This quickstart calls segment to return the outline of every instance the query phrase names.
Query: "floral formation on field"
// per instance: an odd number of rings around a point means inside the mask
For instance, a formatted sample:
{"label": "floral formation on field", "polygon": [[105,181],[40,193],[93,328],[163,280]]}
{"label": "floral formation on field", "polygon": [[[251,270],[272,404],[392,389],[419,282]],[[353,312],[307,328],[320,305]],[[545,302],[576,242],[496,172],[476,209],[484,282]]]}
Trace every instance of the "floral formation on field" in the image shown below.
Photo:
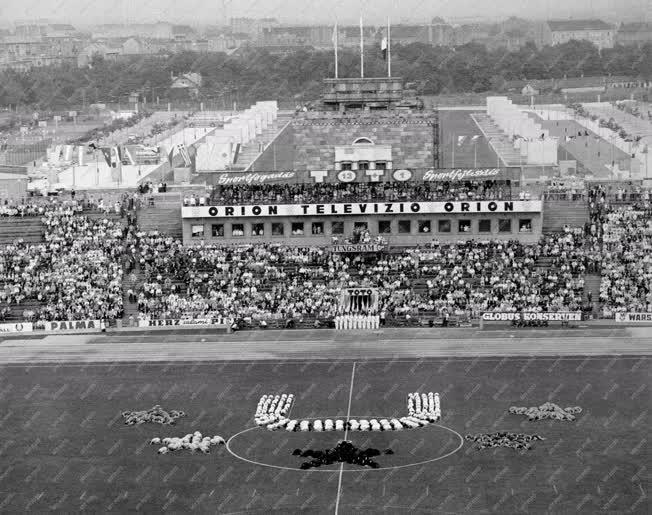
{"label": "floral formation on field", "polygon": [[176,419],[186,416],[185,412],[176,410],[165,411],[159,404],[147,410],[139,411],[126,411],[122,413],[126,425],[139,425],[146,422],[170,425],[175,424]]}
{"label": "floral formation on field", "polygon": [[284,429],[290,432],[299,431],[304,432],[313,431],[317,432],[340,431],[394,431],[424,427],[441,419],[441,411],[439,394],[431,392],[427,394],[412,393],[408,394],[408,416],[399,418],[383,419],[350,419],[346,420],[338,419],[317,419],[305,420],[291,419],[287,416],[294,400],[294,395],[263,395],[258,404],[255,416],[255,421],[258,426],[263,426],[272,431]]}
{"label": "floral formation on field", "polygon": [[153,438],[150,442],[151,445],[164,445],[158,449],[158,454],[166,454],[171,451],[188,450],[193,453],[200,452],[206,454],[210,453],[210,447],[218,445],[225,445],[225,440],[221,437],[216,435],[212,437],[208,436],[202,436],[202,432],[196,431],[181,437],[177,437]]}
{"label": "floral formation on field", "polygon": [[478,450],[490,448],[503,447],[511,448],[515,450],[528,450],[532,449],[532,443],[536,440],[542,441],[546,439],[537,434],[532,435],[508,432],[497,432],[472,435],[466,435],[465,439],[468,441],[473,441],[477,443],[475,447]]}
{"label": "floral formation on field", "polygon": [[334,448],[321,451],[319,450],[307,450],[295,449],[292,454],[296,456],[312,458],[312,460],[302,463],[300,468],[304,470],[325,465],[330,465],[334,463],[345,463],[373,468],[379,468],[379,464],[371,458],[384,454],[393,454],[393,450],[387,449],[382,454],[379,450],[371,448],[363,450],[356,447],[349,441],[340,441]]}
{"label": "floral formation on field", "polygon": [[517,407],[513,406],[509,408],[509,413],[528,416],[529,421],[550,419],[570,421],[574,421],[576,419],[575,415],[581,413],[582,408],[577,406],[573,407],[561,408],[558,404],[547,402],[539,406],[529,407]]}

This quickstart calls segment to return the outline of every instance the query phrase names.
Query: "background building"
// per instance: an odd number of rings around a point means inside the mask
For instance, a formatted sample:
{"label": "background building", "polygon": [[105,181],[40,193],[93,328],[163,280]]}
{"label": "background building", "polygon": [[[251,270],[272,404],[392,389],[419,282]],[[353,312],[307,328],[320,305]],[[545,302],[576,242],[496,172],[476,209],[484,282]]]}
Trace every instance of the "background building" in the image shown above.
{"label": "background building", "polygon": [[652,42],[652,22],[637,22],[633,23],[622,23],[619,27],[616,34],[616,43],[624,45],[642,45],[649,42]]}
{"label": "background building", "polygon": [[592,43],[600,49],[613,47],[616,31],[614,27],[604,21],[595,19],[596,20],[570,20],[548,21],[544,28],[544,40],[546,44],[556,45],[565,43],[572,40],[588,41]]}

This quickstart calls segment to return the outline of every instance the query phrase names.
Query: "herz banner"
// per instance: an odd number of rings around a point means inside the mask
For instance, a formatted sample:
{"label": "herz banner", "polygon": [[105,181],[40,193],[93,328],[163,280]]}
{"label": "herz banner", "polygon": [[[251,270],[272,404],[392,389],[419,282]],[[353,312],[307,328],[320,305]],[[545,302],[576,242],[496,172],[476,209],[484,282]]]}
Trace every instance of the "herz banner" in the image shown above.
{"label": "herz banner", "polygon": [[228,321],[224,319],[188,319],[184,320],[138,320],[138,327],[160,327],[183,326],[206,327],[223,328],[227,328]]}

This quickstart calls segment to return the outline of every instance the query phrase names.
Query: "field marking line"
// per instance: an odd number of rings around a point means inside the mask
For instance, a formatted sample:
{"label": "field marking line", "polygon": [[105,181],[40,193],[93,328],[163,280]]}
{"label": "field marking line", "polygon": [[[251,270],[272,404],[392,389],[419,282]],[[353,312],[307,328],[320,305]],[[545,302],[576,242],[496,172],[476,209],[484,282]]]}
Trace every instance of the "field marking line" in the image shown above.
{"label": "field marking line", "polygon": [[[355,373],[356,361],[353,362],[352,370],[348,403],[345,427],[344,441],[346,441],[348,436],[348,428],[350,416],[353,389]],[[339,509],[339,503],[341,492],[342,479],[343,475],[344,463],[341,463],[340,468],[339,474],[337,495],[336,500],[335,511],[335,515],[338,515]]]}

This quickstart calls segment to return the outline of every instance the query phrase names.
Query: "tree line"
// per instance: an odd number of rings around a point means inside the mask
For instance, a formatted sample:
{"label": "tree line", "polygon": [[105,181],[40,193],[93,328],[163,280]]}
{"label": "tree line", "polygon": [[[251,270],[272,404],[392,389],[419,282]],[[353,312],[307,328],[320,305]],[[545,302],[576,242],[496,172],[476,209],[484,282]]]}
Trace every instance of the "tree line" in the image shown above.
{"label": "tree line", "polygon": [[[261,48],[244,48],[234,54],[182,52],[171,55],[144,56],[111,62],[96,56],[88,67],[79,68],[72,64],[54,67],[36,68],[26,72],[7,70],[0,73],[0,106],[28,106],[41,109],[50,109],[101,103],[125,102],[130,94],[138,92],[149,101],[167,98],[172,75],[196,71],[203,76],[200,99],[256,100],[269,99],[309,101],[319,97],[323,88],[321,79],[334,76],[333,51],[300,49],[280,56]],[[435,47],[419,43],[392,46],[392,74],[417,84],[419,93],[427,95],[474,92],[501,92],[507,81],[589,76],[619,75],[652,80],[652,42],[642,46],[620,46],[599,51],[593,44],[583,41],[572,41],[565,44],[538,49],[532,42],[513,52],[505,49],[488,50],[483,44],[471,43],[457,47]],[[360,56],[356,51],[342,50],[339,55],[339,77],[360,77]],[[379,49],[369,47],[365,55],[365,77],[386,76],[386,64]]]}

